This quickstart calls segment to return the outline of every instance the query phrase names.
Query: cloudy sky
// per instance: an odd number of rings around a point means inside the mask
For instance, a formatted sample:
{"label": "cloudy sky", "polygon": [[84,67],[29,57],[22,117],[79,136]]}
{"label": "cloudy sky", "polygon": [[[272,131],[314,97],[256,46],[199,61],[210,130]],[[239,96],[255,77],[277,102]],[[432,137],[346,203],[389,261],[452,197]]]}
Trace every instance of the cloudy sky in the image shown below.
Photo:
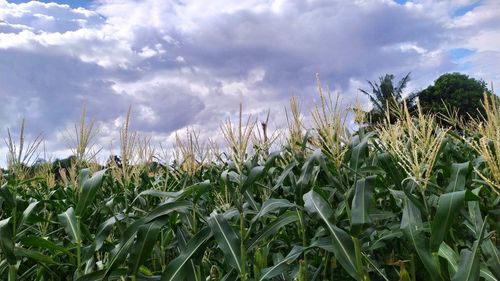
{"label": "cloudy sky", "polygon": [[[168,143],[175,132],[190,126],[201,131],[202,136],[216,136],[221,121],[236,114],[240,102],[247,112],[261,118],[271,108],[271,121],[278,125],[283,122],[283,108],[291,95],[296,95],[305,106],[316,98],[315,74],[320,73],[323,83],[341,94],[345,101],[353,101],[357,98],[368,104],[358,91],[359,87],[369,89],[366,80],[374,80],[388,72],[399,78],[408,72],[412,73],[408,91],[424,88],[443,73],[458,71],[500,86],[500,0],[442,0],[438,1],[344,0],[213,0],[154,0],[38,1],[0,0],[0,139],[6,137],[6,128],[17,128],[22,117],[26,118],[27,130],[33,135],[42,133],[46,141],[46,149],[57,157],[66,153],[67,144],[63,135],[66,128],[76,121],[84,103],[101,128],[101,143],[107,150],[116,145],[118,131],[128,107],[132,105],[132,124],[134,128],[154,137],[154,141]],[[4,162],[6,150],[3,140],[0,144],[0,163]]]}

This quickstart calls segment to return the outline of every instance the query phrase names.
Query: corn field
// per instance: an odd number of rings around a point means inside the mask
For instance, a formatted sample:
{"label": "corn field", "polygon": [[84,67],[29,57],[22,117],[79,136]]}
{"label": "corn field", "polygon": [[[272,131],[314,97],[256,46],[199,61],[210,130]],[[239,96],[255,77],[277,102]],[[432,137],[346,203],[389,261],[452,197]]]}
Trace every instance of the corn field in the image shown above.
{"label": "corn field", "polygon": [[[120,159],[101,166],[91,160],[100,151],[93,148],[94,123],[85,123],[85,110],[79,124],[75,126],[75,156],[65,161],[27,165],[28,158],[40,145],[39,138],[28,144],[8,136],[9,166],[0,176],[0,280],[190,280],[364,280],[500,280],[500,254],[497,237],[500,227],[500,109],[494,101],[485,98],[486,117],[465,124],[455,116],[431,116],[419,111],[410,113],[406,107],[396,109],[398,120],[364,127],[363,114],[356,110],[359,129],[350,130],[336,100],[320,92],[320,102],[311,109],[311,128],[306,128],[298,102],[293,98],[286,113],[288,125],[283,131],[271,134],[253,119],[240,116],[238,121],[227,120],[220,128],[228,149],[224,152],[211,142],[203,143],[195,132],[188,131],[186,138],[178,137],[173,164],[154,161],[159,153],[152,148],[147,140],[128,130],[128,117],[121,133]],[[436,121],[444,118],[451,124],[447,127]]]}

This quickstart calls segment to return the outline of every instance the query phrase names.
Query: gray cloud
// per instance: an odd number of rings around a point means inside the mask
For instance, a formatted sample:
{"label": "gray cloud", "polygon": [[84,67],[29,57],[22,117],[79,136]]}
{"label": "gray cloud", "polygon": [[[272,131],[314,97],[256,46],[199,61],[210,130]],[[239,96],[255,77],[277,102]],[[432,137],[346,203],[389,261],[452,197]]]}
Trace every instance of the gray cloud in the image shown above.
{"label": "gray cloud", "polygon": [[[44,132],[53,149],[63,144],[54,136],[77,119],[82,105],[86,104],[90,114],[106,128],[104,139],[109,140],[120,124],[129,105],[133,106],[133,126],[138,130],[167,138],[170,134],[187,126],[198,127],[206,137],[214,134],[221,120],[235,115],[240,101],[249,112],[261,117],[271,107],[276,123],[283,122],[282,108],[291,94],[298,95],[305,104],[315,98],[315,74],[320,73],[324,84],[341,91],[345,101],[353,101],[358,95],[357,87],[367,87],[365,79],[374,80],[385,73],[404,74],[411,71],[413,79],[410,89],[420,89],[445,72],[459,70],[474,76],[500,82],[495,66],[500,56],[497,48],[500,36],[500,12],[496,1],[483,1],[464,15],[454,16],[455,10],[470,6],[474,1],[415,1],[400,5],[391,1],[275,1],[255,0],[239,1],[219,0],[207,5],[205,1],[169,1],[153,0],[137,1],[105,0],[95,1],[89,10],[50,3],[33,2],[17,5],[0,0],[0,117],[3,127],[13,127],[23,115],[31,126]],[[449,51],[455,48],[472,49],[472,54],[459,60],[453,59]]]}

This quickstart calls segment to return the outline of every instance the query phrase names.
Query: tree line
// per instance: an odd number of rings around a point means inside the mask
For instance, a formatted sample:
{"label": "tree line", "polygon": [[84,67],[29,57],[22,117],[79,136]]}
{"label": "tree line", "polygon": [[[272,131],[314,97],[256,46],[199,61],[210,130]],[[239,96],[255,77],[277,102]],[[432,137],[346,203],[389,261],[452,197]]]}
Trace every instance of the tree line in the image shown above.
{"label": "tree line", "polygon": [[433,84],[422,90],[410,93],[405,96],[404,91],[410,79],[410,73],[406,74],[399,82],[394,82],[395,76],[390,73],[380,77],[378,82],[367,81],[371,88],[370,90],[360,89],[362,93],[368,96],[373,106],[368,113],[368,124],[374,125],[382,122],[387,119],[388,114],[391,120],[395,120],[397,116],[393,116],[395,111],[390,109],[399,107],[405,102],[410,112],[417,110],[417,101],[422,111],[428,113],[433,113],[441,117],[440,122],[447,123],[451,115],[464,121],[480,117],[484,115],[484,108],[482,104],[484,94],[492,97],[493,91],[488,89],[486,82],[472,78],[467,75],[455,72],[443,74],[435,80]]}

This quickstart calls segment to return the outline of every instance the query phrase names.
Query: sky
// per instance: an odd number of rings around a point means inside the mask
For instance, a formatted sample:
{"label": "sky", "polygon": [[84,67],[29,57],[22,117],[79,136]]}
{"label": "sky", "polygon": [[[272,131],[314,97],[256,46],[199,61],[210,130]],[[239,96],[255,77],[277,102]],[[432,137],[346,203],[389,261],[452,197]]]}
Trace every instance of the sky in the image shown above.
{"label": "sky", "polygon": [[[199,131],[201,138],[220,138],[219,128],[222,121],[229,117],[236,118],[241,102],[246,113],[262,120],[270,109],[270,121],[277,128],[285,123],[283,109],[292,95],[297,96],[305,111],[317,99],[316,74],[320,75],[322,84],[340,95],[345,104],[357,101],[369,108],[369,101],[359,92],[359,88],[370,90],[367,80],[374,81],[386,73],[394,74],[397,80],[411,71],[411,80],[406,92],[421,90],[431,84],[439,75],[449,72],[459,72],[500,86],[500,0],[442,0],[438,1],[368,0],[339,1],[329,0],[240,0],[190,0],[166,0],[26,1],[0,1],[0,139],[6,138],[7,127],[16,132],[23,117],[26,121],[27,141],[42,133],[45,140],[44,147],[51,158],[68,156],[68,129],[77,121],[84,104],[100,129],[98,142],[106,152],[116,152],[119,140],[118,133],[129,106],[132,105],[131,127],[165,146],[171,145],[175,135],[189,127]],[[6,145],[0,140],[0,167],[5,163]]]}

